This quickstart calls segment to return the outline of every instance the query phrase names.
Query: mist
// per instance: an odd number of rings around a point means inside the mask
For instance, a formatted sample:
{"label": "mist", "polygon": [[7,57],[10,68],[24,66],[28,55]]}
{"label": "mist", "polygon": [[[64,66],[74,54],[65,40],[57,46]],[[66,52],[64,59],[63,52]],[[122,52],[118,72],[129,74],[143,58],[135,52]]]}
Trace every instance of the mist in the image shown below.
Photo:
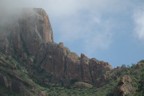
{"label": "mist", "polygon": [[1,27],[2,25],[14,23],[16,21],[21,17],[23,9],[28,8],[29,8],[30,12],[31,11],[33,10],[30,10],[30,8],[35,8],[40,7],[39,3],[37,2],[40,0],[1,0],[0,3],[0,23]]}
{"label": "mist", "polygon": [[[120,52],[119,54],[122,54],[119,50],[123,50],[116,47],[118,43],[119,44],[118,46],[128,45],[129,44],[133,44],[132,40],[136,42],[140,40],[143,45],[144,31],[144,22],[143,24],[144,18],[144,11],[143,7],[144,5],[144,1],[142,0],[135,1],[129,0],[122,1],[120,0],[0,0],[0,24],[2,25],[8,23],[13,22],[18,19],[21,15],[22,9],[25,8],[42,8],[48,13],[54,33],[54,38],[55,42],[64,42],[65,46],[69,47],[72,51],[79,53],[77,54],[84,53],[86,54],[90,57],[96,57],[100,59],[106,58],[106,61],[113,62],[111,63],[115,64],[120,61],[123,65],[123,60],[117,61],[116,61],[115,57],[120,58],[125,58],[124,57],[119,55],[119,56],[115,55],[116,52]],[[134,50],[130,52],[125,55],[126,56],[132,57],[128,55],[132,53],[137,49],[132,49]],[[111,53],[115,54],[110,59],[110,57],[106,55],[110,53]],[[124,53],[128,52],[130,48],[125,48],[127,49],[123,49]],[[125,37],[125,39],[123,40],[119,40],[120,38],[124,38]],[[143,50],[139,52],[143,53]],[[126,37],[128,34],[129,38],[127,37]],[[130,42],[125,42],[125,41],[129,41]],[[118,51],[114,52],[117,49]],[[128,64],[130,60],[129,61],[127,60]],[[132,47],[135,45],[131,45]],[[135,58],[131,59],[134,60]],[[73,47],[76,46],[78,47]]]}

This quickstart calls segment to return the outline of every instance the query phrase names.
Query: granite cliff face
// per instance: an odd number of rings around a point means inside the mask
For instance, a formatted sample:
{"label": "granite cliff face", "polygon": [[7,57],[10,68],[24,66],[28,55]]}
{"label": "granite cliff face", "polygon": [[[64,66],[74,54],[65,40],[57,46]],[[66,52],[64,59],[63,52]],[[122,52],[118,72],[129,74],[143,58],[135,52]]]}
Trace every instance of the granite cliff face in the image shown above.
{"label": "granite cliff face", "polygon": [[63,43],[56,44],[53,39],[53,34],[50,22],[48,16],[44,10],[39,8],[36,8],[32,9],[24,9],[22,12],[21,17],[11,23],[1,27],[0,34],[0,49],[2,53],[12,57],[19,61],[19,63],[27,69],[31,77],[35,78],[35,80],[41,84],[59,84],[63,86],[68,86],[73,84],[76,82],[84,82],[89,83],[97,87],[99,87],[103,85],[107,82],[107,73],[111,70],[111,66],[107,62],[99,61],[93,58],[89,58],[83,54],[80,56],[70,51],[68,48],[64,47]]}

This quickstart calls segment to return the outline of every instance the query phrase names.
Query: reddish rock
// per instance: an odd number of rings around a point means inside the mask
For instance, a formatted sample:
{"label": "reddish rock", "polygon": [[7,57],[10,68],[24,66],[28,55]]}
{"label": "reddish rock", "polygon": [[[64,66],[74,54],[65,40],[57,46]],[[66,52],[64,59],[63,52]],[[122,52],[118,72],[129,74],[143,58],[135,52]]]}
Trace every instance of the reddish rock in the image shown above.
{"label": "reddish rock", "polygon": [[85,82],[93,83],[92,82],[92,78],[90,73],[89,62],[89,58],[84,55],[85,54],[81,54],[80,60],[81,70],[81,79]]}
{"label": "reddish rock", "polygon": [[13,54],[17,53],[20,57],[22,57],[24,52],[25,52],[29,55],[35,55],[39,49],[42,43],[46,43],[53,42],[53,39],[51,26],[49,20],[49,19],[46,13],[43,9],[39,8],[35,8],[33,9],[24,9],[20,16],[17,20],[15,20],[8,24],[4,26],[0,33],[1,33],[0,46],[1,44],[0,49],[11,54],[13,53]]}
{"label": "reddish rock", "polygon": [[48,17],[46,13],[43,9],[39,8],[36,8],[32,9],[24,9],[20,17],[7,27],[6,25],[3,30],[0,30],[1,31],[0,40],[0,48],[4,53],[14,57],[15,58],[28,70],[31,76],[35,77],[39,81],[42,83],[52,83],[56,84],[56,83],[64,85],[68,85],[72,84],[77,81],[79,81],[89,83],[94,85],[98,87],[102,86],[106,80],[107,79],[105,75],[107,72],[111,70],[111,67],[107,62],[99,61],[95,59],[90,59],[83,54],[82,53],[80,57],[76,54],[70,51],[68,48],[64,47],[63,43],[56,44],[53,40],[53,34],[50,22]]}

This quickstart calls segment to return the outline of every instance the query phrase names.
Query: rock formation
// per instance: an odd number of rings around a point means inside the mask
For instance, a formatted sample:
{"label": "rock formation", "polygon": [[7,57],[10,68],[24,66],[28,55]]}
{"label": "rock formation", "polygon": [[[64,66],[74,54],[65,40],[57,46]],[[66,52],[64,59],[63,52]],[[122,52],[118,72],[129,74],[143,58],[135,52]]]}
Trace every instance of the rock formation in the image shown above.
{"label": "rock formation", "polygon": [[116,87],[113,92],[110,96],[128,96],[133,93],[135,92],[135,90],[133,86],[132,85],[132,80],[128,75],[124,75],[126,76],[123,76]]}
{"label": "rock formation", "polygon": [[[83,54],[82,53],[80,57],[76,54],[70,51],[68,48],[64,47],[63,43],[56,44],[53,40],[53,34],[50,22],[48,17],[46,13],[43,9],[37,8],[33,8],[35,9],[24,9],[22,12],[21,17],[9,24],[4,26],[0,31],[0,49],[3,53],[13,57],[14,58],[19,61],[19,63],[27,69],[31,76],[35,78],[40,84],[60,84],[64,86],[67,86],[73,84],[78,81],[80,82],[84,82],[92,84],[97,87],[99,87],[103,85],[107,80],[106,74],[111,70],[111,67],[107,62],[99,61],[93,58],[91,59],[87,57]],[[3,83],[4,81],[4,77],[0,77]]]}
{"label": "rock formation", "polygon": [[[49,21],[48,17],[46,13],[43,9],[36,8],[32,9],[23,9],[21,15],[16,17],[18,18],[2,26],[3,27],[0,32],[1,34],[0,43],[1,47],[0,49],[7,53],[11,53],[10,54],[14,53],[21,55],[25,52],[30,55],[35,55],[39,49],[42,43],[46,43],[53,42],[53,33]],[[11,19],[13,19],[12,17]]]}

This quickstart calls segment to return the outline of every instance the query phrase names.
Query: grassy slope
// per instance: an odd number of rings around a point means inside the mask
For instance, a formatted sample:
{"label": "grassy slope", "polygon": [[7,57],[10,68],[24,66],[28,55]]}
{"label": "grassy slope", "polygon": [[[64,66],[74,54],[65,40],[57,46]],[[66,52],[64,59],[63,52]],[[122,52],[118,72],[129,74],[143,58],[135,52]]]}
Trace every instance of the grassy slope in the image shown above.
{"label": "grassy slope", "polygon": [[[109,82],[105,85],[103,87],[97,88],[84,89],[72,88],[66,88],[58,86],[51,86],[43,87],[37,84],[32,80],[34,78],[30,78],[29,75],[29,74],[25,68],[21,66],[20,65],[18,62],[9,56],[3,55],[5,54],[0,53],[0,74],[4,76],[10,81],[11,81],[14,79],[18,80],[23,85],[23,89],[22,92],[18,93],[14,92],[9,88],[2,86],[0,86],[0,96],[39,96],[39,95],[42,91],[48,94],[48,96],[105,96],[113,90],[122,76],[124,75],[128,75],[132,78],[133,84],[132,84],[135,89],[138,89],[139,85],[139,81],[143,78],[140,77],[144,74],[143,69],[144,71],[144,63],[143,61],[139,62],[139,67],[136,65],[134,65],[130,67],[122,67],[118,69],[116,69],[112,71],[108,74],[109,76]],[[142,92],[135,92],[137,93],[132,95],[135,96],[143,96],[139,94]]]}
{"label": "grassy slope", "polygon": [[[28,75],[28,74],[25,68],[24,68],[17,63],[16,60],[15,60],[9,56],[3,55],[5,54],[0,53],[0,75],[5,77],[8,84],[9,83],[10,83],[8,87],[4,85],[2,86],[0,86],[0,96],[37,96],[39,95],[41,91],[46,90],[34,82],[33,81]],[[11,84],[12,81],[18,81],[18,82],[20,85],[22,87],[20,92],[14,92],[12,88],[10,87],[12,87]]]}

